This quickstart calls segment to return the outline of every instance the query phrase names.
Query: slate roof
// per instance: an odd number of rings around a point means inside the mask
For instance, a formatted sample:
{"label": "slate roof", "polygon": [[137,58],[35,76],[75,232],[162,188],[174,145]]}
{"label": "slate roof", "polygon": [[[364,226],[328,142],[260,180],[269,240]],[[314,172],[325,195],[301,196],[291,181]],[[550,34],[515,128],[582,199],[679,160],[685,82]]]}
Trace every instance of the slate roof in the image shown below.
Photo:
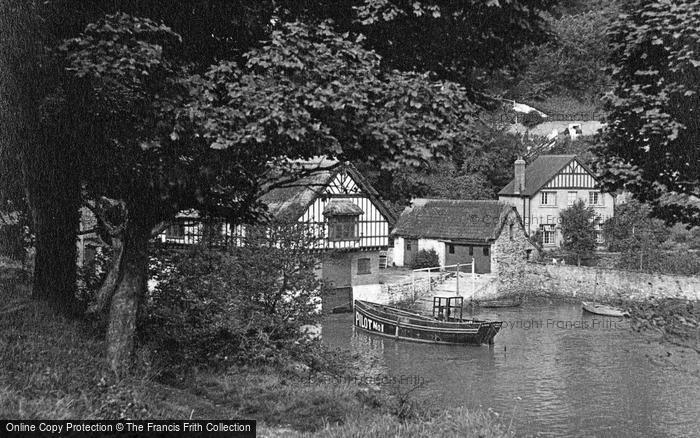
{"label": "slate roof", "polygon": [[487,241],[496,239],[501,230],[504,219],[510,211],[515,211],[514,207],[492,200],[458,200],[436,199],[414,199],[411,205],[404,210],[398,220],[392,234],[405,237],[437,239],[459,241]]}
{"label": "slate roof", "polygon": [[[520,196],[533,196],[576,157],[575,155],[541,155],[526,167],[525,172],[525,187]],[[504,188],[499,191],[498,195],[517,195],[514,191],[515,185],[515,181],[511,180]],[[580,165],[590,172],[588,168],[579,161]]]}

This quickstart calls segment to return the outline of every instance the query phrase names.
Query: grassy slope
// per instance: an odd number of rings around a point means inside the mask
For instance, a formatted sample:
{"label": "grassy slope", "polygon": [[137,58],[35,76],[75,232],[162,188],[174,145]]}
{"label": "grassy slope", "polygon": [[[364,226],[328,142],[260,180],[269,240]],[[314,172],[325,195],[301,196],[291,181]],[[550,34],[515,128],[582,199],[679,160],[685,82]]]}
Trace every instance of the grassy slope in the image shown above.
{"label": "grassy slope", "polygon": [[53,315],[43,304],[30,301],[28,286],[0,278],[0,418],[25,419],[101,419],[105,418],[166,419],[194,418],[200,419],[252,418],[258,420],[258,436],[317,436],[330,437],[373,436],[377,437],[450,436],[468,436],[494,437],[507,435],[491,414],[457,409],[402,422],[391,414],[391,398],[387,394],[360,387],[353,383],[316,382],[273,369],[234,369],[225,374],[195,373],[191,380],[173,387],[154,382],[145,351],[140,356],[136,377],[116,382],[103,367],[105,345],[102,338],[88,323],[72,321]]}

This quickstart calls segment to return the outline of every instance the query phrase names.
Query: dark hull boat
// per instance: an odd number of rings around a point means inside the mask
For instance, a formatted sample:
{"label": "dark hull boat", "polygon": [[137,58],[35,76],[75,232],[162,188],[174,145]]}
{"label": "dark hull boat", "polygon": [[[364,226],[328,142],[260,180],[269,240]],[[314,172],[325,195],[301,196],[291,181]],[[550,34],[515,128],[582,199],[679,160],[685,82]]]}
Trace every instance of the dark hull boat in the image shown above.
{"label": "dark hull boat", "polygon": [[355,313],[354,322],[355,326],[368,332],[396,339],[439,344],[470,344],[474,345],[487,344],[492,344],[495,336],[501,328],[502,322],[496,322],[454,319],[448,317],[446,321],[406,311],[393,307],[356,300],[354,308]]}
{"label": "dark hull boat", "polygon": [[623,310],[616,307],[601,304],[597,304],[592,302],[587,302],[583,301],[582,306],[583,310],[594,314],[606,316],[617,317],[624,317],[629,316],[629,313]]}

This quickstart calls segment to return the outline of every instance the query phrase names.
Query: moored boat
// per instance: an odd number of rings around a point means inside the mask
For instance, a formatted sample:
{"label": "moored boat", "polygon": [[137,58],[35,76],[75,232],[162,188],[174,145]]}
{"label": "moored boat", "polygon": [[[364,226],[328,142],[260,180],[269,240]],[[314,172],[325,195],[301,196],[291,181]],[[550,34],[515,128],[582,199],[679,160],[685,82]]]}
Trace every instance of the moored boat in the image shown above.
{"label": "moored boat", "polygon": [[619,308],[607,305],[590,302],[582,301],[582,309],[588,312],[599,315],[615,317],[624,317],[629,316],[629,312],[623,310]]}
{"label": "moored boat", "polygon": [[441,344],[492,344],[496,335],[501,328],[502,322],[494,321],[465,320],[450,317],[449,310],[440,319],[415,313],[393,307],[357,300],[354,307],[355,314],[354,323],[356,327],[375,334],[402,340]]}

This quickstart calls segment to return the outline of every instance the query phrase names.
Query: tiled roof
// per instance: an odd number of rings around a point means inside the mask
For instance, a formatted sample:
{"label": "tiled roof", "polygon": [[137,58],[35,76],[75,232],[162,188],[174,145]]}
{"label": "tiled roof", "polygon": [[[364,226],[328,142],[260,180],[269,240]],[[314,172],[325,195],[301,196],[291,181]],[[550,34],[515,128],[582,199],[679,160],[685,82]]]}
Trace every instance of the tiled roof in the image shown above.
{"label": "tiled roof", "polygon": [[515,208],[493,200],[457,200],[435,199],[414,199],[411,206],[407,207],[400,216],[392,234],[405,237],[471,241],[487,241],[497,238],[505,216]]}
{"label": "tiled roof", "polygon": [[[520,195],[531,196],[535,194],[569,163],[577,157],[574,155],[541,155],[526,167],[525,172],[525,185],[524,189]],[[515,185],[514,180],[511,180],[503,189],[499,191],[498,195],[517,195],[514,191]]]}

